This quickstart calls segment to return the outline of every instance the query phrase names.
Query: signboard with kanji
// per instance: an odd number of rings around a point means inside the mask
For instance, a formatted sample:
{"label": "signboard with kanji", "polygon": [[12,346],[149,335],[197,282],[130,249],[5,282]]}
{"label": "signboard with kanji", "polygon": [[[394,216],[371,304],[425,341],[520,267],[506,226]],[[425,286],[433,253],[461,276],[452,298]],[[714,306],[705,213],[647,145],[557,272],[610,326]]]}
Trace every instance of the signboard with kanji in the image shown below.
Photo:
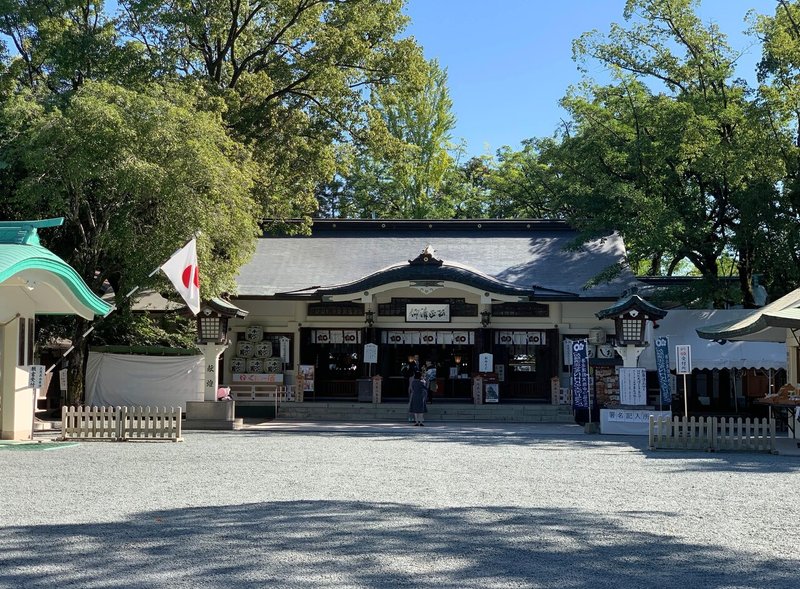
{"label": "signboard with kanji", "polygon": [[691,345],[676,345],[676,374],[692,374]]}
{"label": "signboard with kanji", "polygon": [[378,346],[375,344],[369,343],[371,344],[365,344],[364,349],[364,363],[373,364],[377,363],[378,359]]}
{"label": "signboard with kanji", "polygon": [[28,386],[32,388],[38,389],[44,386],[45,373],[46,367],[43,365],[31,365],[29,375],[29,382]]}
{"label": "signboard with kanji", "polygon": [[283,363],[288,363],[289,361],[290,353],[289,348],[290,342],[289,338],[285,337],[279,337],[279,344],[280,356]]}
{"label": "signboard with kanji", "polygon": [[619,369],[620,403],[623,405],[646,405],[647,398],[646,377],[646,370],[643,368],[629,368],[621,367]]}

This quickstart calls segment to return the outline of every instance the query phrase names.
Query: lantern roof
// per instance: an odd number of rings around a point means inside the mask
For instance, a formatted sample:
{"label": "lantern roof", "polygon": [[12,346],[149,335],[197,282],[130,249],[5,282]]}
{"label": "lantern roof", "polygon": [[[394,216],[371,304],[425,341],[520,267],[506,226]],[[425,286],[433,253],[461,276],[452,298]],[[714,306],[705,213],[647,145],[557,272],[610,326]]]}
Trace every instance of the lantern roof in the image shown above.
{"label": "lantern roof", "polygon": [[[204,301],[201,307],[205,307],[209,308],[217,313],[221,316],[231,318],[246,318],[249,312],[238,307],[231,303],[231,302],[215,296],[214,298]],[[201,313],[204,311],[201,309]]]}
{"label": "lantern roof", "polygon": [[594,313],[598,319],[615,318],[633,311],[644,314],[646,319],[662,319],[667,315],[667,311],[659,308],[650,303],[634,292],[622,298],[611,306]]}

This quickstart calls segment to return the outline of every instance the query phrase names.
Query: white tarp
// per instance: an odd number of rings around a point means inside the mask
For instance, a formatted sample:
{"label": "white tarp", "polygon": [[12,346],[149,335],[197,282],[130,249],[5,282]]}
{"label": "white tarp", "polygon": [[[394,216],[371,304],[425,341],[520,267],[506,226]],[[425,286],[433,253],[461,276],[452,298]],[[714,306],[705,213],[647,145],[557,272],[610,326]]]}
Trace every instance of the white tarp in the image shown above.
{"label": "white tarp", "polygon": [[658,329],[648,329],[649,345],[639,357],[639,366],[651,370],[656,370],[654,348],[654,337],[669,336],[670,368],[675,369],[675,345],[691,345],[692,369],[756,368],[773,369],[787,369],[787,352],[785,344],[768,342],[728,341],[723,344],[701,338],[697,335],[696,328],[737,320],[750,314],[753,310],[735,309],[733,310],[670,310],[664,319],[658,320]]}
{"label": "white tarp", "polygon": [[202,401],[204,396],[201,379],[203,374],[203,356],[151,356],[116,354],[89,352],[86,380],[86,404],[92,406],[129,406],[180,407],[185,410],[186,401]]}

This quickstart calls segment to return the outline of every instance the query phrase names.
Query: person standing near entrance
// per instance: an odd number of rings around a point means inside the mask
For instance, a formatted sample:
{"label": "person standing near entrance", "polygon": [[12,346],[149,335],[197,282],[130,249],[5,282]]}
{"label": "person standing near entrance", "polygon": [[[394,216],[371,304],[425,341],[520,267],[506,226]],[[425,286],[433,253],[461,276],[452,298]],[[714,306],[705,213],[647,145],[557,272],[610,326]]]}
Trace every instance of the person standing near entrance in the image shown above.
{"label": "person standing near entrance", "polygon": [[422,378],[422,373],[418,370],[412,379],[410,387],[409,412],[414,415],[415,426],[424,426],[424,415],[427,411],[427,402],[428,390]]}
{"label": "person standing near entrance", "polygon": [[432,402],[433,398],[433,394],[436,392],[438,387],[436,378],[437,376],[437,370],[435,365],[431,361],[427,361],[426,363],[425,380],[428,391],[428,397],[427,401],[428,403]]}

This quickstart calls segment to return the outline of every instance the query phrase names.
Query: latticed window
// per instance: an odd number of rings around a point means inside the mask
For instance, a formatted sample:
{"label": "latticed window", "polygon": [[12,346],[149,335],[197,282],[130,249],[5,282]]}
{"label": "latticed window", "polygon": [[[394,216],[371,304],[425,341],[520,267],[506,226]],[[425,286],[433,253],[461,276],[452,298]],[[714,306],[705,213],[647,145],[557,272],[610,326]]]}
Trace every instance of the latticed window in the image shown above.
{"label": "latticed window", "polygon": [[624,342],[630,341],[634,342],[644,340],[643,335],[644,321],[633,319],[622,319],[622,334]]}
{"label": "latticed window", "polygon": [[492,304],[492,315],[496,317],[549,317],[549,305],[532,302],[507,302],[509,303]]}
{"label": "latticed window", "polygon": [[365,308],[363,303],[345,302],[326,302],[321,303],[309,303],[307,315],[311,316],[359,316],[364,315]]}
{"label": "latticed window", "polygon": [[199,316],[200,339],[203,341],[218,341],[223,336],[220,333],[220,318],[217,316]]}

